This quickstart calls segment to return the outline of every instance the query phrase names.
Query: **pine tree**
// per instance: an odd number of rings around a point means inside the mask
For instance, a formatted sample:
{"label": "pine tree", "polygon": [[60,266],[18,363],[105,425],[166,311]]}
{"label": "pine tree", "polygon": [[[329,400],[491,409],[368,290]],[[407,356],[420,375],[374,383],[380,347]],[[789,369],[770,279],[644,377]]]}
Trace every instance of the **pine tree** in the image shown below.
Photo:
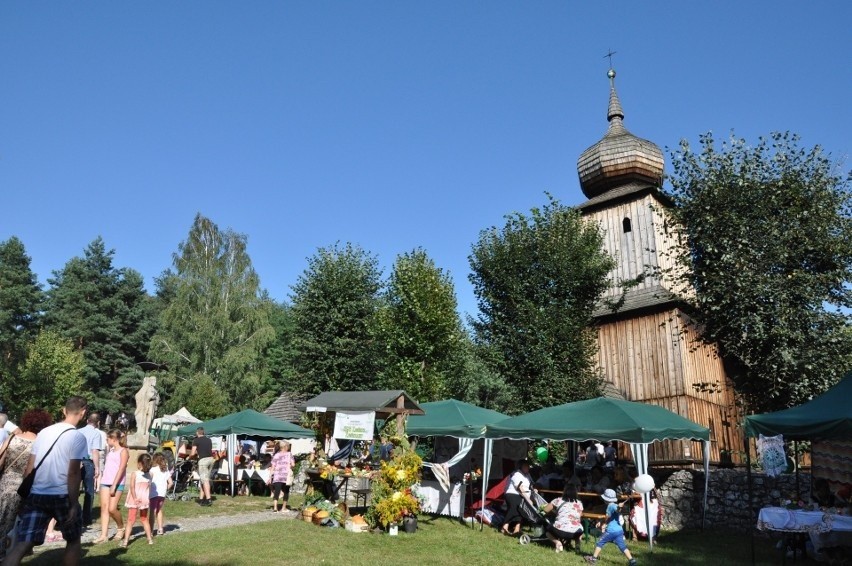
{"label": "pine tree", "polygon": [[0,244],[0,395],[7,400],[10,393],[10,384],[18,378],[21,364],[26,356],[27,344],[33,340],[37,334],[44,297],[36,276],[30,268],[30,258],[26,253],[23,243],[15,236]]}
{"label": "pine tree", "polygon": [[[83,257],[74,257],[48,281],[51,285],[48,295],[45,325],[71,341],[75,348],[82,352],[85,360],[85,387],[92,408],[112,412],[126,410],[133,405],[133,393],[141,383],[143,373],[137,364],[145,361],[144,351],[152,330],[152,320],[144,315],[149,298],[142,287],[141,275],[130,269],[119,269],[113,266],[114,250],[107,250],[102,238],[98,237],[85,249]],[[121,375],[130,376],[119,389],[115,387]]]}

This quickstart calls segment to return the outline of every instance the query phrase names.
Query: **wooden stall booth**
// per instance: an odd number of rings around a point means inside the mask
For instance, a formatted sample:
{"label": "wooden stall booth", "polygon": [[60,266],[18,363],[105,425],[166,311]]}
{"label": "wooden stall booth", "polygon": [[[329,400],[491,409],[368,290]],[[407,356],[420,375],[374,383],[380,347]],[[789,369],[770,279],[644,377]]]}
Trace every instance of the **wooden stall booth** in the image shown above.
{"label": "wooden stall booth", "polygon": [[[375,466],[371,458],[352,458],[356,442],[374,443],[377,419],[395,418],[397,431],[403,435],[407,415],[424,415],[419,404],[402,390],[378,390],[374,391],[337,391],[325,392],[304,402],[304,412],[327,416],[326,421],[331,428],[327,438],[324,457],[317,460],[307,473],[311,485],[325,494],[327,499],[335,501],[342,489],[344,502],[348,500],[350,492],[354,495],[355,504],[369,505],[370,484],[370,470]],[[345,463],[342,468],[335,464],[341,462]],[[340,449],[335,451],[330,449],[332,445]]]}

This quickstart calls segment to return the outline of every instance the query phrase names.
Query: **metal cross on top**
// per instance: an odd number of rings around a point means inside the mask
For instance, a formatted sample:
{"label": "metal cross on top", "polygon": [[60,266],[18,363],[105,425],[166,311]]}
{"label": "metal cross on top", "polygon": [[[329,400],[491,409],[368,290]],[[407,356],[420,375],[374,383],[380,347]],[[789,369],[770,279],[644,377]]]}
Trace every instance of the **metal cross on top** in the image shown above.
{"label": "metal cross on top", "polygon": [[609,59],[609,65],[611,69],[612,67],[612,56],[616,54],[618,52],[615,52],[610,49],[606,55],[603,57]]}

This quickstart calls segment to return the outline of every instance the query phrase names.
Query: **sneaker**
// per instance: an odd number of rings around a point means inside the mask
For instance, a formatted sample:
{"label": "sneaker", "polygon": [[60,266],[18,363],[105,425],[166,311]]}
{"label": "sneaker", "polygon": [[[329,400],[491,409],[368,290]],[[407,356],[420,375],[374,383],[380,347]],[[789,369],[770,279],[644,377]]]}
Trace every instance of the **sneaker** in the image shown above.
{"label": "sneaker", "polygon": [[637,566],[638,563],[637,562],[635,558],[629,559],[628,566]]}
{"label": "sneaker", "polygon": [[586,556],[584,557],[586,562],[591,563],[597,563],[598,559],[593,556],[589,555],[591,556]]}

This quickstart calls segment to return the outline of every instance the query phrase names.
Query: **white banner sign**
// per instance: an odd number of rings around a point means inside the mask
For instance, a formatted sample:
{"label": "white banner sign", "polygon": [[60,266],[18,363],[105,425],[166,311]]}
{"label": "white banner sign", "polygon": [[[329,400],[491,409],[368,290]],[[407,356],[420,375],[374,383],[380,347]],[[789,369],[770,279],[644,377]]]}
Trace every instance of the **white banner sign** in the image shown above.
{"label": "white banner sign", "polygon": [[373,436],[375,417],[375,411],[355,412],[342,412],[338,411],[336,414],[335,424],[333,437],[339,439],[366,440],[372,440]]}

